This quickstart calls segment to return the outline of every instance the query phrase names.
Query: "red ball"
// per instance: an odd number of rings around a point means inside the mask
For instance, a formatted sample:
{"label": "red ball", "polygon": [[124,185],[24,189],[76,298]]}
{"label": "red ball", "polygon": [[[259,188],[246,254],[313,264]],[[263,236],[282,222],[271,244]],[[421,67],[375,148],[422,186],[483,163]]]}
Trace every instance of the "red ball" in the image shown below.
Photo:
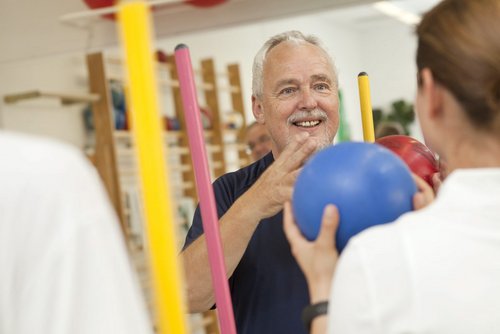
{"label": "red ball", "polygon": [[425,145],[412,137],[401,135],[393,135],[382,137],[376,140],[377,143],[391,150],[406,162],[411,171],[422,178],[433,188],[432,176],[439,171],[439,165],[433,152]]}
{"label": "red ball", "polygon": [[190,4],[197,7],[210,7],[221,4],[227,1],[228,0],[186,0],[186,3]]}
{"label": "red ball", "polygon": [[[114,4],[114,0],[83,0],[90,9],[96,9],[113,6]],[[115,20],[115,15],[113,14],[106,14],[101,16],[103,17],[110,20]]]}
{"label": "red ball", "polygon": [[[118,0],[83,0],[87,6],[91,9],[97,9],[114,6],[116,4],[118,4]],[[110,14],[106,14],[102,15],[103,18],[111,20],[115,20],[116,19],[116,15],[112,13]],[[150,7],[152,8],[153,11],[154,7]]]}

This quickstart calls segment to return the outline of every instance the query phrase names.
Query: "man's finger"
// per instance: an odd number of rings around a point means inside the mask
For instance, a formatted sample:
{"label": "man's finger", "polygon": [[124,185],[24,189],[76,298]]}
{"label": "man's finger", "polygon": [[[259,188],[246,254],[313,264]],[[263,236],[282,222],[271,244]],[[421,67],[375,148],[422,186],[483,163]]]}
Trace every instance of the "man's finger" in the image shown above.
{"label": "man's finger", "polygon": [[315,138],[311,138],[308,133],[300,133],[299,135],[295,136],[291,142],[287,146],[278,159],[280,165],[285,166],[288,171],[293,170],[302,166],[305,160],[313,154],[316,150],[318,146],[318,142]]}

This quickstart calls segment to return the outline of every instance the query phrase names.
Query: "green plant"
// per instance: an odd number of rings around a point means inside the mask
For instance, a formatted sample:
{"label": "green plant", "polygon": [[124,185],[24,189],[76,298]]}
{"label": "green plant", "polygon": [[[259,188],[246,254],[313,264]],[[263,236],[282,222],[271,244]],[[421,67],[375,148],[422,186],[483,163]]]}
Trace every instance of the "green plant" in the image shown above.
{"label": "green plant", "polygon": [[[404,133],[400,134],[410,135],[409,126],[413,123],[415,119],[415,115],[413,105],[402,99],[394,101],[391,105],[391,109],[387,112],[385,112],[380,108],[373,108],[373,117],[374,125],[376,133],[381,131],[384,125],[398,123],[402,128]],[[377,135],[378,138],[382,135]]]}

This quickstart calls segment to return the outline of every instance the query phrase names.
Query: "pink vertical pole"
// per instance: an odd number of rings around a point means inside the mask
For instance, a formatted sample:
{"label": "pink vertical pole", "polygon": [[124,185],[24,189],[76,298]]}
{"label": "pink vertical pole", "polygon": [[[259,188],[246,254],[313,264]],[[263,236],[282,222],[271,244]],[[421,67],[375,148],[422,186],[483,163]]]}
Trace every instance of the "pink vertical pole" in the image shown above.
{"label": "pink vertical pole", "polygon": [[233,312],[220,236],[218,219],[205,146],[200,111],[197,100],[196,90],[188,46],[180,43],[175,49],[175,58],[183,104],[188,133],[189,142],[192,158],[200,204],[202,220],[207,246],[208,253],[220,327],[222,334],[235,334],[236,332]]}

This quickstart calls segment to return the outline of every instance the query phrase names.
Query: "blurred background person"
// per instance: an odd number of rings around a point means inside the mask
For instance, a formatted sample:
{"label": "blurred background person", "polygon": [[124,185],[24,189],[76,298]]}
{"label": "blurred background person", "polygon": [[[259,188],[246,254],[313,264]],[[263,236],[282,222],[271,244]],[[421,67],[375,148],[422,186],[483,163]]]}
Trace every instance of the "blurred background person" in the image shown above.
{"label": "blurred background person", "polygon": [[248,147],[248,151],[252,159],[252,162],[258,160],[267,154],[271,151],[271,139],[267,130],[264,125],[256,122],[253,122],[247,127],[246,132],[246,143]]}

